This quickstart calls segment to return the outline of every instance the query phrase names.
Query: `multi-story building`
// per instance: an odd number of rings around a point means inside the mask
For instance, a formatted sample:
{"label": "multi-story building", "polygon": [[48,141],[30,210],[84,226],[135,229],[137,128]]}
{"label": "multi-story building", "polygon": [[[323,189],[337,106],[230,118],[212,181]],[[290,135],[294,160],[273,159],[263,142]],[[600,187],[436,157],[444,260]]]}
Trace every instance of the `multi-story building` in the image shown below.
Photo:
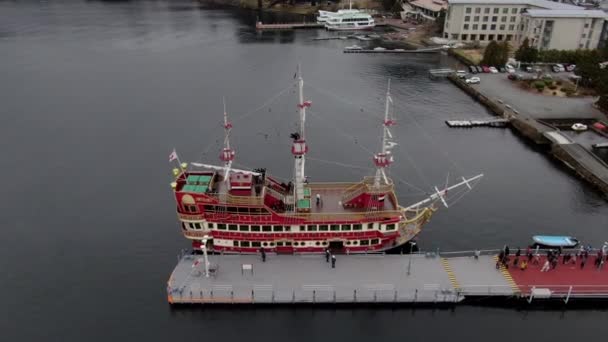
{"label": "multi-story building", "polygon": [[525,38],[529,39],[530,46],[533,46],[539,49],[552,49],[565,50],[597,48],[600,40],[605,19],[607,16],[602,10],[549,10],[531,9],[522,13],[521,26],[520,32],[518,36],[518,42],[521,43]]}
{"label": "multi-story building", "polygon": [[413,0],[402,4],[403,11],[401,13],[402,19],[410,18],[431,20],[434,21],[440,14],[442,10],[447,10],[448,6],[447,0]]}
{"label": "multi-story building", "polygon": [[477,41],[484,43],[491,41],[508,41],[520,44],[526,37],[533,41],[533,45],[540,49],[564,49],[593,48],[597,47],[604,20],[606,16],[602,11],[594,10],[586,10],[580,7],[546,0],[449,0],[449,5],[444,26],[444,38],[461,41]]}

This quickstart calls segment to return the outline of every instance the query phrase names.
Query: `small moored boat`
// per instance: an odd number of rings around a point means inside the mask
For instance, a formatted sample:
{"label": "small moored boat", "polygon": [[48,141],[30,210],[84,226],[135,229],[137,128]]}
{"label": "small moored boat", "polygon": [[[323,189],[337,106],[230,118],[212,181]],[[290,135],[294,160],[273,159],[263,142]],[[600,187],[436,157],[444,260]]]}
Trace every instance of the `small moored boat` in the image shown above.
{"label": "small moored boat", "polygon": [[537,245],[551,247],[565,247],[565,248],[577,246],[579,242],[576,238],[569,236],[544,235],[537,235],[532,237],[533,240]]}

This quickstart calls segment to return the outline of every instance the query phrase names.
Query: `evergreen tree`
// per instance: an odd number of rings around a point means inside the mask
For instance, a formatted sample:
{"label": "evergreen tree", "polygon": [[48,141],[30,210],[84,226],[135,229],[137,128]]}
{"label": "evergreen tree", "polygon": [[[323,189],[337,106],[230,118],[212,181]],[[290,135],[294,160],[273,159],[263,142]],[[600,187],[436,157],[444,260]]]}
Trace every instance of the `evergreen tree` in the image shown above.
{"label": "evergreen tree", "polygon": [[435,21],[436,32],[438,33],[442,33],[444,29],[445,22],[446,16],[446,10],[444,9],[442,9],[439,14]]}
{"label": "evergreen tree", "polygon": [[532,47],[529,46],[529,41],[527,37],[522,43],[522,44],[516,52],[515,57],[517,60],[526,63],[536,62],[538,59],[538,51],[536,48]]}
{"label": "evergreen tree", "polygon": [[500,49],[498,45],[495,41],[491,41],[487,46],[484,52],[483,58],[482,59],[481,64],[488,65],[496,65],[497,58],[499,57],[500,53]]}

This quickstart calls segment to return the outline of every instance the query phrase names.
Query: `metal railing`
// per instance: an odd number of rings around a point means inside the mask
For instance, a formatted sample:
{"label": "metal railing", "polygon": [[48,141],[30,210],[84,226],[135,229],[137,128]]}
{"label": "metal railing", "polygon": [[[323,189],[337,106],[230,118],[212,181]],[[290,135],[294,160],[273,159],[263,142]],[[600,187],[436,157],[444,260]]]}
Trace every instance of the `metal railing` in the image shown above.
{"label": "metal railing", "polygon": [[300,304],[304,303],[315,304],[362,303],[456,303],[465,298],[459,291],[448,288],[441,288],[434,284],[426,285],[422,288],[402,289],[396,289],[393,284],[373,284],[356,288],[338,287],[331,285],[303,285],[298,288],[277,288],[269,284],[261,284],[243,288],[236,289],[231,285],[215,285],[208,288],[194,290],[183,287],[179,288],[167,287],[168,301],[173,304],[184,303],[201,303],[234,304],[238,303],[261,304]]}

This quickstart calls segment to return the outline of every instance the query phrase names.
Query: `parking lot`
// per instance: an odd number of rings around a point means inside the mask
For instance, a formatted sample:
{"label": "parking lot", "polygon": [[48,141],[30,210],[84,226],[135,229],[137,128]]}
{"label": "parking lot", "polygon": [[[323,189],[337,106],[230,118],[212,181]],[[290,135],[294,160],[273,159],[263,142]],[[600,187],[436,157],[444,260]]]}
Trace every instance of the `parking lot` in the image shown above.
{"label": "parking lot", "polygon": [[[471,77],[475,76],[481,78],[481,83],[471,85],[484,95],[492,99],[500,99],[515,109],[522,114],[527,114],[534,118],[539,119],[580,118],[605,118],[604,114],[592,106],[595,97],[560,97],[543,95],[521,89],[512,81],[507,78],[508,74],[504,73],[491,74],[487,73],[469,74],[466,77]],[[569,73],[553,73],[552,78],[561,77],[566,78]]]}

